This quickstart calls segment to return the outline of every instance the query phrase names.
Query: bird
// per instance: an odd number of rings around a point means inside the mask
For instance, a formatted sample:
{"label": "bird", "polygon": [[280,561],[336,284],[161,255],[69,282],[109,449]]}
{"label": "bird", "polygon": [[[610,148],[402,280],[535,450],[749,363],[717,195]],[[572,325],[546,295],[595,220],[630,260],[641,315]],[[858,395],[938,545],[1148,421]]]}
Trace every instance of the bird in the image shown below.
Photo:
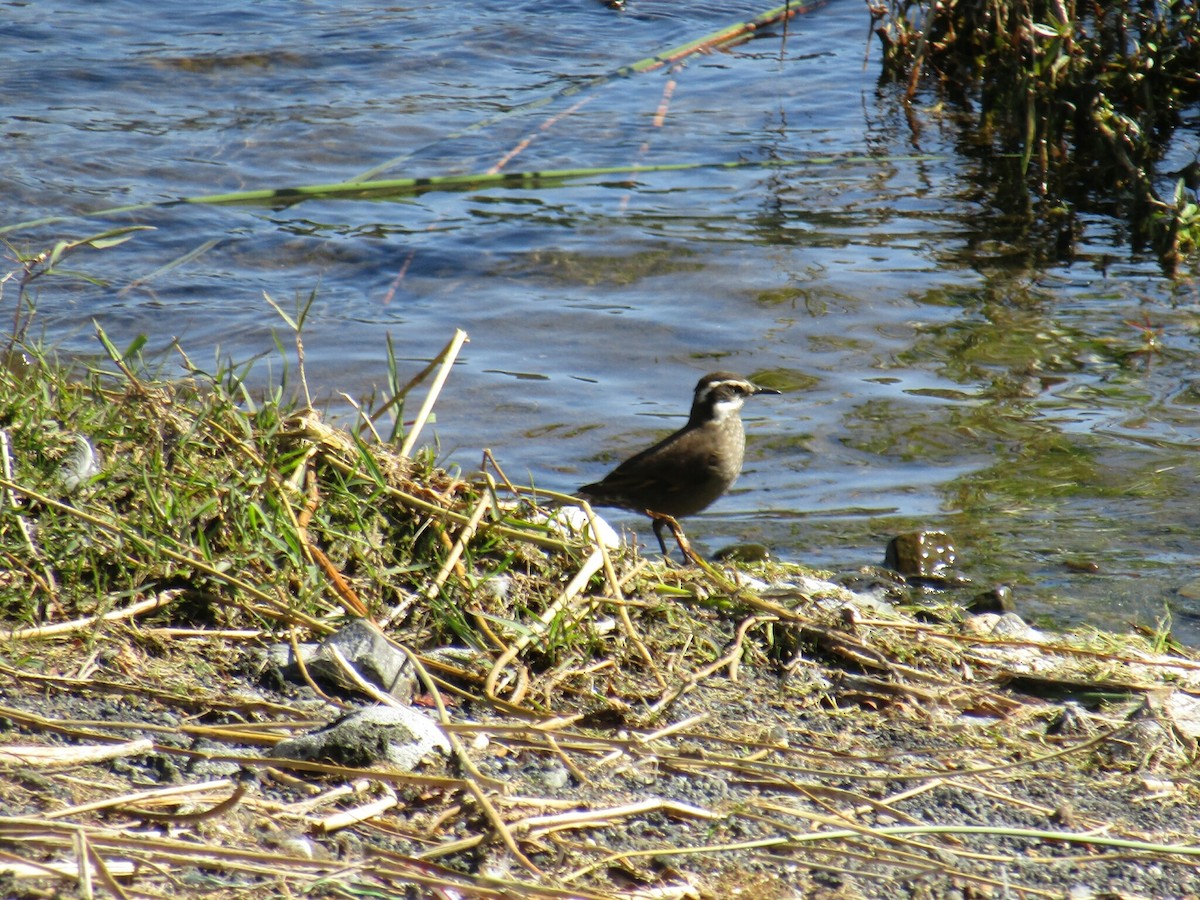
{"label": "bird", "polygon": [[667,551],[662,530],[669,520],[694,514],[708,507],[730,488],[741,472],[744,456],[745,437],[740,412],[746,399],[761,394],[780,394],[778,390],[762,387],[741,376],[726,371],[718,371],[703,376],[696,385],[688,422],[681,429],[623,462],[601,480],[579,488],[574,496],[596,506],[620,508],[647,514],[652,518],[654,533],[665,557]]}

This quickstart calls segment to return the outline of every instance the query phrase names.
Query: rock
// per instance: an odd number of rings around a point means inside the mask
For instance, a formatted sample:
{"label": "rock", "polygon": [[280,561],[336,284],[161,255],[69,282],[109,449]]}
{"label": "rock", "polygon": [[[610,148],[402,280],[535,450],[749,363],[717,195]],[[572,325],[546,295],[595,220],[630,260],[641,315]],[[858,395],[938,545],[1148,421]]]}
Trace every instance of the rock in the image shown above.
{"label": "rock", "polygon": [[996,613],[1010,613],[1015,611],[1011,588],[1006,585],[998,585],[990,590],[977,595],[965,604],[966,611],[973,614]]}
{"label": "rock", "polygon": [[844,572],[839,577],[839,582],[849,590],[876,594],[885,593],[897,599],[907,593],[907,585],[902,575],[894,570],[872,564],[862,566],[852,572]]}
{"label": "rock", "polygon": [[1007,613],[1001,614],[987,613],[970,617],[961,624],[962,633],[986,637],[1001,638],[1013,640],[1035,640],[1039,633],[1031,627],[1015,613]]}
{"label": "rock", "polygon": [[1181,585],[1177,590],[1178,595],[1185,599],[1192,600],[1196,600],[1200,599],[1200,577]]}
{"label": "rock", "polygon": [[769,549],[763,544],[751,542],[731,545],[721,549],[714,554],[714,559],[724,562],[745,564],[768,561],[771,557]]}
{"label": "rock", "polygon": [[895,536],[889,541],[885,554],[884,566],[910,578],[944,579],[957,560],[957,551],[951,538],[947,533],[939,531],[916,531]]}
{"label": "rock", "polygon": [[450,753],[449,742],[437,724],[423,713],[408,707],[393,707],[378,705],[354,712],[317,731],[283,740],[276,744],[269,754],[273,757],[310,761],[324,761],[351,767],[363,767],[386,761],[406,771],[413,771],[432,750]]}
{"label": "rock", "polygon": [[548,766],[542,775],[542,780],[547,788],[552,791],[558,791],[566,787],[570,781],[570,774],[565,766],[560,764]]}
{"label": "rock", "polygon": [[1176,690],[1172,690],[1165,698],[1162,705],[1162,711],[1171,724],[1178,735],[1192,741],[1200,741],[1200,699],[1191,694]]}
{"label": "rock", "polygon": [[[365,620],[356,619],[318,644],[300,644],[301,659],[311,677],[353,691],[361,690],[338,659],[339,655],[366,681],[403,703],[410,701],[416,687],[416,677],[404,653],[391,644],[377,627]],[[294,681],[303,681],[299,666],[293,657],[290,644],[275,644],[269,651],[269,660],[279,666],[285,676]]]}

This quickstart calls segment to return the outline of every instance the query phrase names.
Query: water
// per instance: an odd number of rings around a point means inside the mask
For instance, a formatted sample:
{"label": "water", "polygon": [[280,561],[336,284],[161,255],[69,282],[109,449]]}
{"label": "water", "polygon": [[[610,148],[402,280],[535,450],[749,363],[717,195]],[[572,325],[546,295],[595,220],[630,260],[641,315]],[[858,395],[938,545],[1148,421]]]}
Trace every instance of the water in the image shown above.
{"label": "water", "polygon": [[[994,168],[965,153],[957,123],[930,105],[907,115],[896,88],[879,85],[865,6],[838,0],[730,50],[690,58],[685,65],[587,87],[587,81],[761,11],[746,4],[635,2],[622,14],[595,2],[371,5],[312,2],[161,4],[64,2],[0,4],[0,83],[5,101],[0,225],[56,214],[76,218],[8,235],[25,250],[127,223],[155,226],[120,247],[77,255],[70,265],[104,284],[67,277],[41,283],[35,326],[70,352],[95,353],[94,317],[121,346],[143,332],[161,350],[176,336],[199,365],[260,357],[258,379],[278,377],[274,335],[288,336],[262,293],[287,306],[318,290],[304,336],[309,380],[342,413],[339,391],[359,396],[384,383],[389,333],[406,372],[414,372],[462,326],[472,338],[437,406],[436,432],[445,462],[472,469],[489,446],[512,476],[570,490],[682,422],[696,377],[718,367],[760,376],[788,393],[751,401],[747,469],[733,494],[691,522],[690,534],[710,550],[736,539],[765,542],[780,556],[843,569],[880,561],[887,537],[914,526],[949,529],[972,576],[1013,582],[1023,611],[1061,623],[1150,624],[1169,611],[1178,637],[1200,642],[1200,607],[1186,596],[1200,556],[1196,351],[1200,301],[1194,279],[1164,280],[1153,261],[1130,254],[1120,222],[1081,216],[1074,260],[1056,261],[1051,241],[1011,214]],[[81,212],[200,194],[376,178],[485,172],[529,138],[505,171],[664,163],[815,159],[810,164],[582,178],[555,185],[428,193],[398,201],[317,201],[284,208],[182,206],[82,219]],[[1181,138],[1163,169],[1179,168],[1196,149]]]}

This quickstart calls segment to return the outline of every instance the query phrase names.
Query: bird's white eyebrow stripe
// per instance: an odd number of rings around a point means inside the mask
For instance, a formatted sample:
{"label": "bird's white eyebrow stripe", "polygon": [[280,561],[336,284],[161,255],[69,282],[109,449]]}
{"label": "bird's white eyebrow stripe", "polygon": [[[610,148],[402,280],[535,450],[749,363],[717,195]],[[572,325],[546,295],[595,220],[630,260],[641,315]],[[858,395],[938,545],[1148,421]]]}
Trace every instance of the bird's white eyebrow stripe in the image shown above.
{"label": "bird's white eyebrow stripe", "polygon": [[741,380],[722,380],[724,381],[713,382],[705,386],[704,395],[707,396],[719,387],[726,386],[734,386],[746,389],[750,388],[749,383]]}

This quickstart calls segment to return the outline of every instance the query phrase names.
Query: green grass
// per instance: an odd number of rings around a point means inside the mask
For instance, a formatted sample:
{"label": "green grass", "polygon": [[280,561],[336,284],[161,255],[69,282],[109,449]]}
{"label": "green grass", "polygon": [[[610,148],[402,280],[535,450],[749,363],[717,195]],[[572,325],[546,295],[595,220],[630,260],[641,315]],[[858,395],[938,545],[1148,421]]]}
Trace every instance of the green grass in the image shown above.
{"label": "green grass", "polygon": [[[406,608],[405,624],[431,641],[450,637],[480,643],[466,613],[476,586],[496,573],[540,574],[574,563],[584,549],[525,521],[533,507],[514,495],[504,505],[482,480],[472,483],[435,467],[432,448],[400,454],[405,396],[421,383],[417,378],[403,386],[394,366],[388,374],[393,392],[356,434],[326,426],[310,407],[300,335],[311,297],[291,315],[275,308],[294,336],[299,365],[290,368],[283,342],[284,378],[266,391],[249,388],[247,366],[224,365],[206,373],[176,347],[185,378],[159,378],[143,355],[144,337],[119,350],[98,324],[99,360],[59,363],[48,350],[24,339],[34,313],[29,287],[51,275],[63,273],[66,259],[84,248],[101,249],[129,235],[113,232],[58,245],[52,252],[18,255],[16,315],[0,370],[0,561],[4,570],[0,612],[9,623],[34,625],[97,615],[145,597],[170,597],[169,610],[159,613],[176,622],[276,628],[290,623],[325,632],[344,611],[381,617]],[[482,502],[487,505],[456,566],[441,569],[471,511]],[[72,457],[94,457],[92,468],[72,468]],[[377,432],[388,415],[394,420],[385,440]],[[528,596],[521,605],[540,608],[538,596]]]}

